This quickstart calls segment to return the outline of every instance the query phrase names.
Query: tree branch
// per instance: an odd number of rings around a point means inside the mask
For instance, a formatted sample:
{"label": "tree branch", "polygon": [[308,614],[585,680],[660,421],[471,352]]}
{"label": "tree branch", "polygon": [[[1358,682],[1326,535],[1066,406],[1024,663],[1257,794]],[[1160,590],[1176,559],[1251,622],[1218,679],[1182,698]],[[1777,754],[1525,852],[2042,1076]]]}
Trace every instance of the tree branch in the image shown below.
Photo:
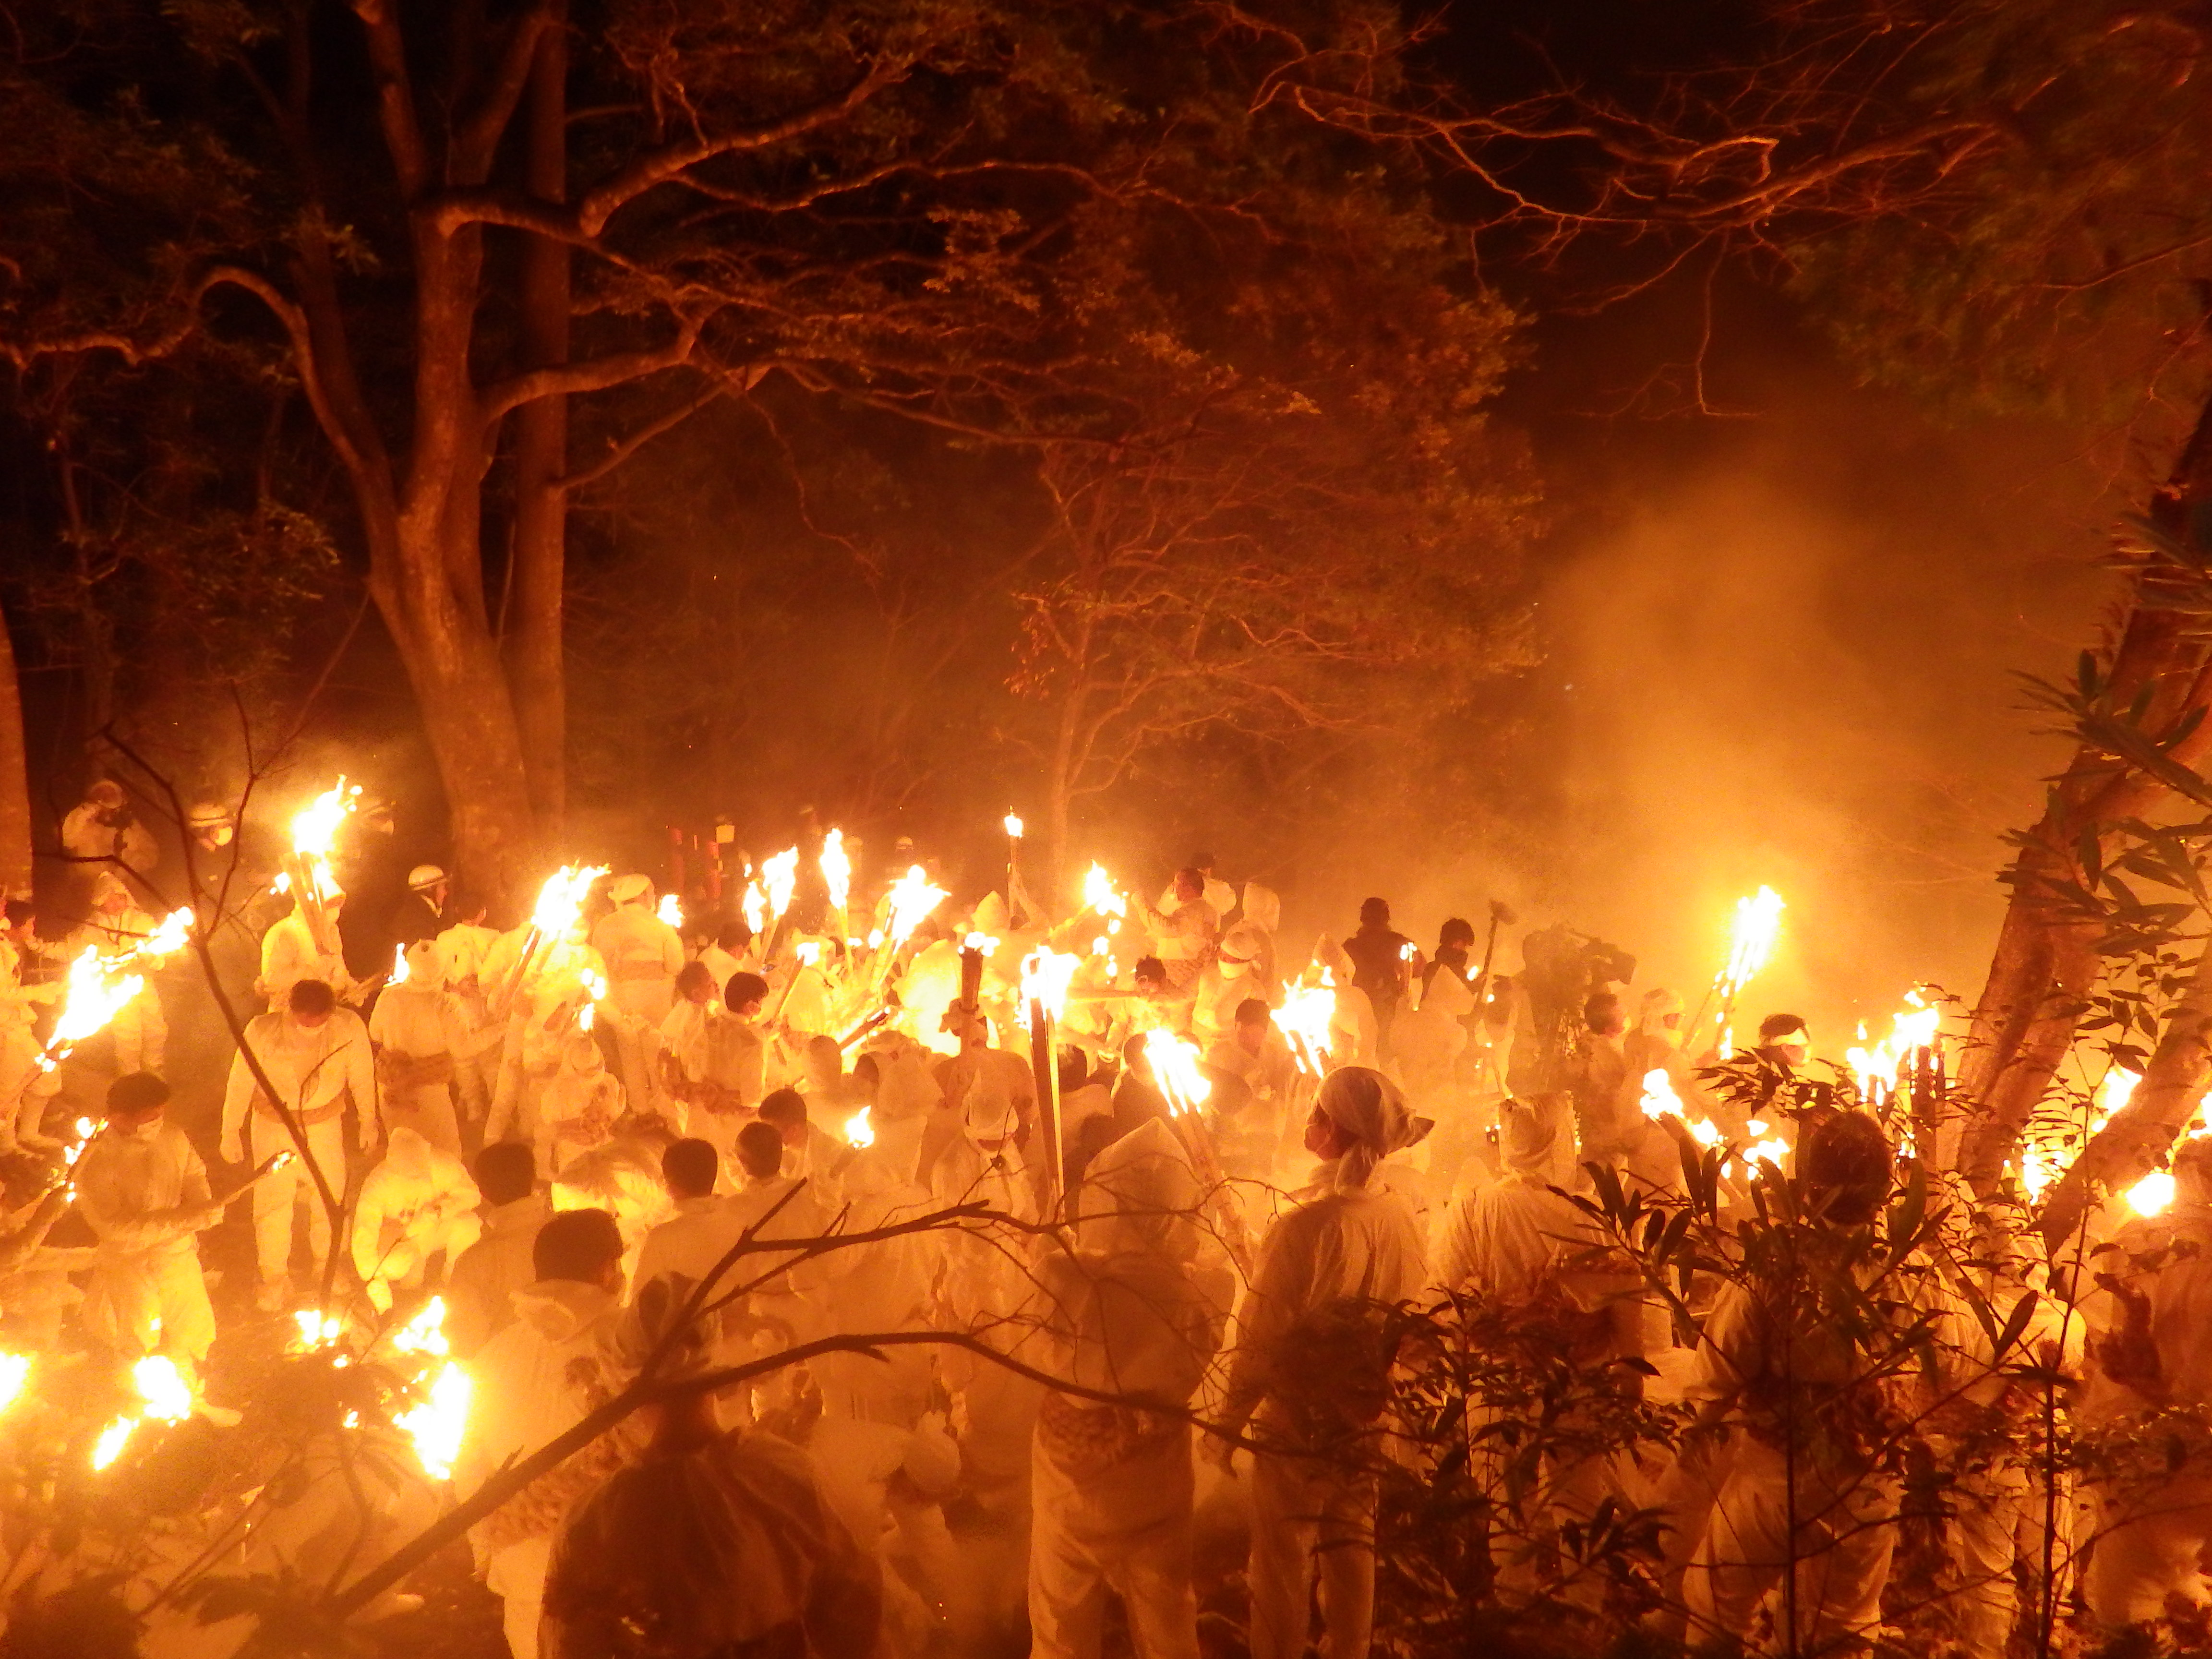
{"label": "tree branch", "polygon": [[582,198],[576,222],[586,235],[596,236],[620,208],[700,162],[724,155],[765,149],[828,125],[852,112],[883,88],[905,78],[911,66],[906,59],[879,62],[842,94],[774,122],[717,137],[668,148],[640,160]]}
{"label": "tree branch", "polygon": [[428,150],[415,108],[404,42],[394,8],[395,0],[351,0],[352,9],[366,28],[372,71],[377,85],[380,120],[404,202],[413,204],[427,186],[430,174]]}
{"label": "tree branch", "polygon": [[608,354],[582,362],[527,371],[501,380],[486,388],[480,403],[482,419],[487,428],[515,408],[543,398],[605,390],[687,362],[696,343],[702,322],[690,319],[679,324],[678,332],[668,345],[657,350]]}

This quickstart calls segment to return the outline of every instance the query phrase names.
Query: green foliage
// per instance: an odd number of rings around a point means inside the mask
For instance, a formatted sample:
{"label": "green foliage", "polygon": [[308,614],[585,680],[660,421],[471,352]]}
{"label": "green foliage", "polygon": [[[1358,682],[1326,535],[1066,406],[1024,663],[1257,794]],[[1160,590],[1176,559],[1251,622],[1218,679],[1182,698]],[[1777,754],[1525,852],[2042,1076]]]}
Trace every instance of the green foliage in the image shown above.
{"label": "green foliage", "polygon": [[2188,397],[2201,370],[2202,301],[2191,286],[2212,268],[2212,214],[2194,183],[2212,162],[2212,119],[2198,84],[2208,45],[2201,15],[2189,5],[2107,0],[1927,0],[1903,5],[1845,3],[1792,9],[1794,54],[1765,71],[1777,105],[1809,129],[1790,164],[1812,170],[1856,150],[1925,149],[1917,173],[1880,176],[1863,196],[1810,222],[1788,245],[1798,289],[1821,311],[1850,354],[1877,376],[1948,399],[2093,417],[2131,416],[2178,375]]}

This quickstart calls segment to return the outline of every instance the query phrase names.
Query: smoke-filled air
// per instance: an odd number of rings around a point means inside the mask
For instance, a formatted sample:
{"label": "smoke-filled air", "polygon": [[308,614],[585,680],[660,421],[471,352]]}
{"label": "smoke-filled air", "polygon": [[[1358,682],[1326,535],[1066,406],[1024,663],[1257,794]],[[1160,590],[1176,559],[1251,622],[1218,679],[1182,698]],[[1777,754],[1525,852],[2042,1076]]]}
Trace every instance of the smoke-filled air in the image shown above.
{"label": "smoke-filled air", "polygon": [[2183,0],[1053,3],[1028,0],[46,0],[0,15],[0,1659],[2156,1659],[2212,1638],[2212,225],[2206,19]]}

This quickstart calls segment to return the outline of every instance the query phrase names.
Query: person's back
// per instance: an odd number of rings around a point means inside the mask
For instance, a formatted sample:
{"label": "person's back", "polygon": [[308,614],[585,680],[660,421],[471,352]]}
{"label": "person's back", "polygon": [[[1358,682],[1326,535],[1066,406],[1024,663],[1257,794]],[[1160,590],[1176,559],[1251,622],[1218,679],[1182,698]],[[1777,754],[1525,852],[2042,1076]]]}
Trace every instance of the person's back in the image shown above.
{"label": "person's back", "polygon": [[[603,1210],[559,1212],[539,1230],[532,1248],[537,1279],[514,1297],[518,1318],[486,1343],[468,1367],[472,1381],[469,1415],[455,1463],[456,1490],[472,1490],[507,1462],[538,1450],[570,1429],[625,1384],[629,1367],[618,1341],[623,1241],[615,1218]],[[553,1534],[563,1514],[624,1461],[632,1438],[618,1430],[601,1437],[512,1497],[472,1529],[489,1586],[505,1603],[504,1624],[513,1659],[537,1659],[541,1601]]]}
{"label": "person's back", "polygon": [[534,1191],[534,1158],[526,1144],[496,1142],[480,1152],[471,1169],[479,1195],[480,1235],[452,1263],[447,1272],[446,1334],[454,1356],[466,1361],[515,1318],[513,1295],[535,1280],[532,1251],[537,1232],[551,1213],[550,1204]]}
{"label": "person's back", "polygon": [[[879,1573],[823,1498],[806,1454],[779,1437],[752,1430],[720,1432],[704,1395],[690,1393],[640,1413],[652,1439],[641,1458],[614,1474],[569,1512],[553,1546],[546,1585],[544,1630],[548,1659],[866,1659],[877,1644],[881,1591]],[[647,1287],[626,1334],[635,1352],[659,1351],[671,1319],[691,1287],[681,1279]],[[679,1338],[665,1375],[696,1374],[708,1363],[708,1346],[693,1333]]]}

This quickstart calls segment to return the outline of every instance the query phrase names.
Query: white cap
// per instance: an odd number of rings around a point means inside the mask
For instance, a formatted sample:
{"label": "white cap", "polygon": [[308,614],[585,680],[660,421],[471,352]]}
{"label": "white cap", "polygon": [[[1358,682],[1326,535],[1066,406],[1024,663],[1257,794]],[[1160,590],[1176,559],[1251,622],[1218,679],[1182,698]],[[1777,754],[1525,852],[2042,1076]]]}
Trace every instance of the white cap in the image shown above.
{"label": "white cap", "polygon": [[429,864],[416,866],[408,874],[408,886],[411,891],[422,892],[446,880],[447,876],[441,867]]}
{"label": "white cap", "polygon": [[646,897],[652,893],[652,884],[648,878],[641,873],[631,873],[617,878],[611,884],[609,890],[611,898],[617,904],[629,903]]}

